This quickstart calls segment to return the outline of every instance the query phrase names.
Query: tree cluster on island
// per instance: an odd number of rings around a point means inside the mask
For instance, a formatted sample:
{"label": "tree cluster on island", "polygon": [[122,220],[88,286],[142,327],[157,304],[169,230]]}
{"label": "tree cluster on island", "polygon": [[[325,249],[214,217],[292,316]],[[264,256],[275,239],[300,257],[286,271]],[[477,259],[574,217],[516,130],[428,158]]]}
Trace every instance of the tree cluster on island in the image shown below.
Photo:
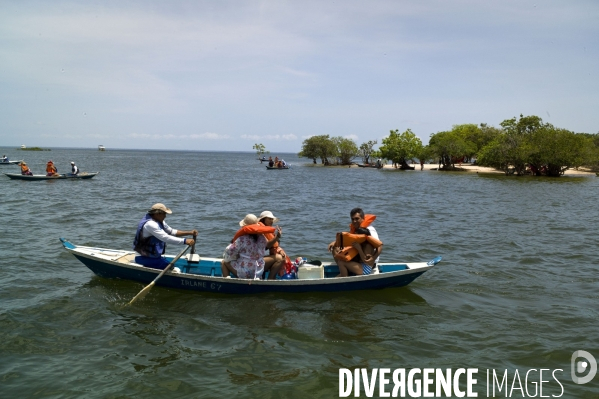
{"label": "tree cluster on island", "polygon": [[382,158],[386,162],[391,161],[396,168],[411,169],[409,163],[416,159],[426,162],[438,162],[440,170],[456,170],[456,163],[475,161],[478,165],[492,167],[502,170],[505,174],[561,176],[569,168],[587,167],[594,171],[599,170],[599,134],[577,133],[545,123],[537,116],[521,116],[502,121],[499,128],[489,126],[485,123],[454,125],[451,130],[431,134],[428,145],[423,145],[420,139],[409,129],[401,133],[397,130],[391,130],[388,136],[382,139],[382,144],[378,150],[373,150],[378,141],[369,141],[358,146],[352,139],[325,135],[313,136],[303,141],[302,148],[298,156],[312,159],[315,164],[319,158],[323,165],[350,165],[356,157],[361,157],[365,165],[373,158]]}

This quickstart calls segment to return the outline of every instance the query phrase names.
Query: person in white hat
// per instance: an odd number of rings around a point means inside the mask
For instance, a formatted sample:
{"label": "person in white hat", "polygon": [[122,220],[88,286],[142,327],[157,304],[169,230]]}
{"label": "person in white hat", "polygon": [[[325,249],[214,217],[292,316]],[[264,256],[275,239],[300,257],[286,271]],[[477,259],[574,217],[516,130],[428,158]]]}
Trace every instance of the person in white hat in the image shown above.
{"label": "person in white hat", "polygon": [[[267,241],[263,234],[246,234],[238,237],[231,244],[226,247],[221,264],[221,270],[224,277],[229,277],[231,273],[238,278],[247,279],[260,279],[264,271],[264,261],[263,257]],[[258,218],[253,214],[249,214],[238,224],[241,226],[258,225]]]}
{"label": "person in white hat", "polygon": [[[277,229],[275,233],[265,233],[264,235],[267,240],[266,249],[269,249],[269,255],[264,256],[265,266],[265,271],[269,272],[268,280],[274,280],[285,262],[287,257],[285,251],[280,247],[279,243],[282,233],[281,227],[277,225]],[[280,220],[274,216],[272,212],[266,210],[261,213],[259,219],[259,224],[269,227]]]}
{"label": "person in white hat", "polygon": [[196,229],[190,231],[178,230],[172,228],[166,224],[165,219],[167,214],[172,214],[171,210],[161,203],[156,203],[151,208],[139,222],[133,245],[133,249],[141,255],[135,257],[135,262],[144,266],[157,269],[163,269],[170,263],[162,256],[165,252],[166,244],[180,244],[193,245],[196,241],[192,238],[178,238],[184,236],[197,236],[198,232]]}
{"label": "person in white hat", "polygon": [[70,164],[71,164],[72,172],[70,172],[74,175],[77,175],[79,173],[79,169],[78,168],[75,164],[75,162],[71,161]]}

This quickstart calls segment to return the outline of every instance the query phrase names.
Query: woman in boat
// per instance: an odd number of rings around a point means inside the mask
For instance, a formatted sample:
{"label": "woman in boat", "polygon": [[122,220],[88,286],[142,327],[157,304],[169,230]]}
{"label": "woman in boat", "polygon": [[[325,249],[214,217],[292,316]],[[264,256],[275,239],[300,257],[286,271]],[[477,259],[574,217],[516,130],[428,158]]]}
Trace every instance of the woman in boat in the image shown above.
{"label": "woman in boat", "polygon": [[[266,248],[270,253],[264,257],[265,266],[264,264],[265,272],[269,272],[268,280],[274,280],[279,272],[284,263],[286,263],[288,257],[279,244],[282,233],[282,230],[278,225],[275,233],[264,233],[264,235],[267,240]],[[275,217],[271,211],[263,211],[260,215],[258,224],[265,226],[271,226],[280,220]]]}
{"label": "woman in boat", "polygon": [[[221,264],[222,275],[229,278],[231,273],[238,278],[247,279],[260,279],[264,271],[265,262],[263,257],[267,242],[263,234],[248,234],[242,235],[235,239],[231,244],[226,247]],[[240,226],[244,227],[258,224],[258,218],[252,214],[247,214],[243,220],[239,222]]]}
{"label": "woman in boat", "polygon": [[167,214],[172,214],[171,210],[161,203],[158,203],[153,205],[144,217],[139,222],[133,245],[133,249],[141,255],[135,257],[135,262],[144,266],[157,269],[163,269],[170,264],[162,255],[165,254],[166,244],[179,244],[193,245],[195,242],[193,238],[180,238],[178,237],[191,235],[197,236],[197,230],[188,231],[178,230],[172,228],[166,224],[165,219]]}
{"label": "woman in boat", "polygon": [[57,171],[57,169],[53,163],[53,161],[52,160],[48,160],[46,168],[47,176],[57,176],[59,175]]}
{"label": "woman in boat", "polygon": [[33,175],[29,168],[25,162],[23,162],[20,164],[21,170],[21,174],[24,175]]}

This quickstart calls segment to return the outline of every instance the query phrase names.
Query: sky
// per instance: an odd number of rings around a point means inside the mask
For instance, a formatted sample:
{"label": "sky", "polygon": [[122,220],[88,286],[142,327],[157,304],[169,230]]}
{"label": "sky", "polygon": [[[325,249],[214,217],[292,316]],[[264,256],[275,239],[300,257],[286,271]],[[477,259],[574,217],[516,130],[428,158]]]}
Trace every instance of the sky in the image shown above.
{"label": "sky", "polygon": [[251,151],[254,144],[261,143],[271,152],[297,152],[309,136],[326,134],[351,138],[358,144],[377,139],[379,146],[390,130],[412,130],[426,145],[430,135],[466,123],[498,125],[501,121],[522,115],[539,115],[545,122],[576,132],[599,133],[599,0],[512,0],[490,1],[459,0],[229,1],[149,1],[62,1],[0,0],[0,147],[20,146],[96,148],[193,150],[198,151]]}

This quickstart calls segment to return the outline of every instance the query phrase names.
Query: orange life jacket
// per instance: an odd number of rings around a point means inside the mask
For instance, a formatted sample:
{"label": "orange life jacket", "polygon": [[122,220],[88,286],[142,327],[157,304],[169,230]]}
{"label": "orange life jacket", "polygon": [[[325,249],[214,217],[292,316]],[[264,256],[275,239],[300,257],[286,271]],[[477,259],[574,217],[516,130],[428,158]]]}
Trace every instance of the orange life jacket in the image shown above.
{"label": "orange life jacket", "polygon": [[[275,242],[271,248],[269,248],[269,251],[270,255],[273,255],[277,253],[277,249],[280,247],[279,242]],[[274,232],[272,233],[263,233],[263,234],[267,240],[268,241],[272,240],[275,236]],[[258,222],[258,225],[266,227],[262,222]]]}
{"label": "orange life jacket", "polygon": [[52,162],[48,162],[47,164],[46,171],[48,173],[56,173],[56,168]]}
{"label": "orange life jacket", "polygon": [[[376,217],[375,215],[371,214],[365,214],[364,219],[360,225],[360,227],[365,228],[369,226],[375,221]],[[350,229],[350,233],[355,233],[356,231],[355,227],[350,223],[349,227]]]}
{"label": "orange life jacket", "polygon": [[21,163],[20,168],[21,166],[21,171],[23,172],[27,172],[29,170],[28,166],[24,163]]}
{"label": "orange life jacket", "polygon": [[[344,248],[335,255],[335,259],[346,261],[349,261],[358,255],[358,251],[351,245],[355,242],[362,243],[367,242],[375,248],[378,248],[383,245],[382,241],[370,236],[363,234],[354,234],[356,230],[352,223],[350,226],[350,233],[345,232],[341,233],[337,233],[335,246]],[[365,228],[371,225],[377,217],[372,214],[366,214],[363,221],[360,225],[360,227]]]}
{"label": "orange life jacket", "polygon": [[276,229],[273,227],[269,227],[257,224],[248,225],[243,227],[239,229],[231,241],[232,243],[238,238],[243,235],[258,234],[262,234],[273,233]]}

